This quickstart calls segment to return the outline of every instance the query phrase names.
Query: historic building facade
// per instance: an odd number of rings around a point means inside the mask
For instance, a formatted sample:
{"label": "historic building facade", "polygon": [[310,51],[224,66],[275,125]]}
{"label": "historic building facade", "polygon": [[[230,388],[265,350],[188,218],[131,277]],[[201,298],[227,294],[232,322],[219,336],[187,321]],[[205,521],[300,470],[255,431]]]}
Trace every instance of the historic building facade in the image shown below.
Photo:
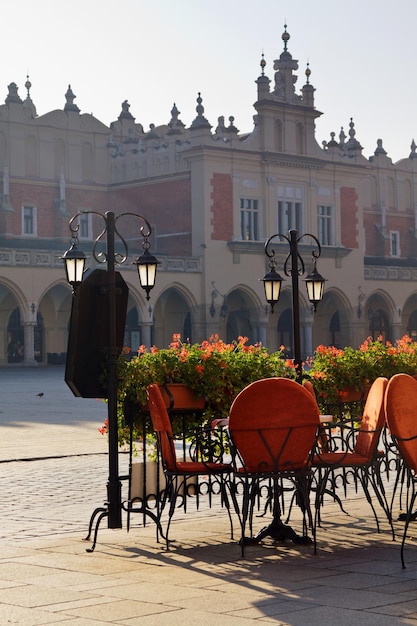
{"label": "historic building facade", "polygon": [[[69,86],[63,108],[38,116],[26,81],[26,97],[21,99],[16,84],[10,84],[5,102],[0,108],[0,365],[60,362],[66,352],[71,296],[60,257],[69,246],[68,219],[79,211],[142,213],[153,226],[151,249],[161,262],[150,301],[146,301],[130,262],[119,268],[130,289],[125,340],[134,350],[141,344],[167,347],[174,332],[198,342],[216,333],[229,342],[241,334],[274,350],[284,344],[292,354],[291,279],[286,280],[273,315],[266,305],[260,280],[268,268],[263,246],[269,236],[296,228],[300,234],[313,233],[323,246],[317,269],[327,278],[324,298],[313,317],[303,285],[300,292],[302,344],[303,355],[311,354],[318,343],[357,346],[369,335],[395,340],[407,332],[417,340],[417,150],[413,140],[407,157],[393,164],[379,139],[373,157],[364,158],[353,120],[347,121],[348,128],[320,145],[315,136],[315,121],[321,114],[314,106],[314,89],[307,66],[304,85],[296,92],[298,63],[288,50],[289,33],[283,32],[283,53],[274,63],[274,77],[268,78],[263,58],[258,79],[253,130],[243,134],[235,127],[233,117],[210,124],[199,93],[195,118],[189,128],[183,124],[175,103],[166,124],[145,129],[135,120],[126,101],[117,120],[108,127],[93,116],[81,113]],[[80,217],[79,244],[90,257],[93,243],[103,227],[103,220],[92,212]],[[119,219],[120,234],[126,239],[132,261],[141,251],[139,225],[128,217]],[[308,237],[300,241],[300,251],[309,270],[312,247]],[[289,245],[278,240],[273,244],[280,264],[285,260]]]}

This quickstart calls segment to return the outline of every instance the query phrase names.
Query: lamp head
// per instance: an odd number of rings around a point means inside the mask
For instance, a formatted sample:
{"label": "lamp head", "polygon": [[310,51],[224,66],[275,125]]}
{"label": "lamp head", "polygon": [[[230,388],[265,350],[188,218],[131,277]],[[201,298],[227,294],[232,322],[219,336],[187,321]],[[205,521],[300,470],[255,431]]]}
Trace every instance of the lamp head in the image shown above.
{"label": "lamp head", "polygon": [[155,284],[157,265],[160,263],[155,256],[150,253],[148,248],[146,246],[143,253],[134,263],[137,267],[138,274],[141,287],[146,291],[146,299],[149,300],[150,298],[149,294]]}
{"label": "lamp head", "polygon": [[65,252],[61,258],[64,262],[67,281],[71,285],[73,293],[75,294],[76,289],[83,279],[84,270],[85,270],[86,257],[83,251],[78,249],[76,242],[71,245],[70,249]]}
{"label": "lamp head", "polygon": [[306,285],[309,301],[313,304],[314,312],[315,312],[317,308],[317,304],[321,301],[323,297],[324,287],[327,280],[321,275],[319,273],[316,268],[315,262],[313,269],[307,276],[305,279]]}
{"label": "lamp head", "polygon": [[273,314],[274,306],[279,299],[281,287],[281,285],[284,279],[278,274],[273,266],[270,270],[261,280],[264,284],[265,299],[271,306],[271,311]]}

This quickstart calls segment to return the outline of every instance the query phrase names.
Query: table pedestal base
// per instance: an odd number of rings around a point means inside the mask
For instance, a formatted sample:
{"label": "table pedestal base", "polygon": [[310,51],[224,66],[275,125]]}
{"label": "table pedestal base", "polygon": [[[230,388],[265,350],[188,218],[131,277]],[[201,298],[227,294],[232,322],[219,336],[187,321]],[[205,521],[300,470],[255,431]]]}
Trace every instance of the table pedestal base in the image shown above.
{"label": "table pedestal base", "polygon": [[257,533],[254,537],[244,538],[244,545],[253,545],[258,543],[268,536],[277,541],[282,542],[289,540],[298,545],[311,545],[313,542],[310,537],[303,535],[298,535],[291,526],[283,524],[282,520],[278,519],[272,521],[271,524],[265,527]]}

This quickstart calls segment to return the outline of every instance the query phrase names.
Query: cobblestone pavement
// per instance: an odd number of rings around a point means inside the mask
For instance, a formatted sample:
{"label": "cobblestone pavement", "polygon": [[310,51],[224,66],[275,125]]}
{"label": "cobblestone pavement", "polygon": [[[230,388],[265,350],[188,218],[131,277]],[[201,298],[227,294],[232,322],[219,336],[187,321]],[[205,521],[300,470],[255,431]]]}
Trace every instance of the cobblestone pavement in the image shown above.
{"label": "cobblestone pavement", "polygon": [[[97,431],[107,414],[107,405],[101,401],[74,397],[64,380],[64,369],[60,367],[39,367],[35,368],[0,368],[0,473],[1,479],[0,502],[3,522],[0,526],[0,539],[23,540],[27,538],[74,532],[86,533],[90,515],[96,506],[101,506],[105,500],[108,474],[107,439]],[[127,471],[127,467],[123,467],[123,455],[120,456],[121,473]]]}
{"label": "cobblestone pavement", "polygon": [[[95,552],[88,555],[84,541],[91,513],[106,500],[107,469],[107,440],[96,432],[107,414],[104,403],[74,397],[63,381],[63,368],[0,369],[0,623],[33,626],[61,624],[65,626],[173,626],[211,626],[216,623],[232,626],[246,626],[249,621],[280,626],[358,626],[417,626],[417,550],[410,538],[407,542],[405,571],[400,567],[400,541],[392,542],[388,524],[381,517],[382,533],[375,533],[375,520],[363,495],[350,493],[345,503],[349,516],[342,513],[336,503],[327,500],[322,511],[322,527],[318,529],[318,553],[313,555],[312,547],[278,544],[267,538],[261,545],[248,546],[243,560],[236,540],[231,540],[226,511],[190,506],[188,514],[175,513],[170,533],[174,541],[169,550],[156,541],[154,524],[143,527],[138,519],[133,521],[131,530],[109,530],[103,521]],[[120,456],[120,473],[127,472],[127,454]],[[255,531],[268,523],[267,518],[255,519]],[[396,523],[399,538],[404,525]],[[294,510],[294,524],[299,524]]]}
{"label": "cobblestone pavement", "polygon": [[0,461],[89,453],[105,452],[107,448],[106,438],[99,434],[98,429],[102,424],[107,415],[107,406],[102,400],[78,398],[74,396],[64,380],[64,367],[42,367],[30,368],[0,368],[0,426],[2,434],[0,438]]}

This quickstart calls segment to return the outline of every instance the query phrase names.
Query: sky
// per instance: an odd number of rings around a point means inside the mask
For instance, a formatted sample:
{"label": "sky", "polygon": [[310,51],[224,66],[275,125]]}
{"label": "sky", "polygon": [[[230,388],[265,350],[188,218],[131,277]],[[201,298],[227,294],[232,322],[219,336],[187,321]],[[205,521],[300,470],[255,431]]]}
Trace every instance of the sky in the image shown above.
{"label": "sky", "polygon": [[70,83],[81,113],[91,113],[107,126],[118,118],[123,100],[129,100],[131,113],[146,131],[151,123],[157,125],[169,123],[174,101],[184,125],[189,126],[196,116],[196,99],[201,91],[206,117],[215,128],[219,116],[234,116],[234,123],[241,132],[250,132],[253,127],[254,105],[262,52],[267,63],[264,73],[274,82],[273,62],[283,51],[282,33],[286,22],[289,35],[288,50],[299,62],[297,94],[305,82],[306,62],[311,70],[310,82],[315,88],[315,107],[323,113],[316,123],[316,137],[319,143],[329,139],[332,131],[338,136],[342,126],[348,135],[350,118],[354,120],[357,138],[364,148],[363,155],[367,158],[374,153],[378,138],[394,162],[409,156],[412,138],[417,142],[417,0],[384,1],[378,0],[284,0],[162,0],[64,0],[21,0],[4,3],[2,11],[0,82],[0,105],[5,101],[11,81],[17,83],[20,97],[26,98],[25,82],[27,74],[32,84],[30,94],[39,115],[64,107],[67,88]]}

